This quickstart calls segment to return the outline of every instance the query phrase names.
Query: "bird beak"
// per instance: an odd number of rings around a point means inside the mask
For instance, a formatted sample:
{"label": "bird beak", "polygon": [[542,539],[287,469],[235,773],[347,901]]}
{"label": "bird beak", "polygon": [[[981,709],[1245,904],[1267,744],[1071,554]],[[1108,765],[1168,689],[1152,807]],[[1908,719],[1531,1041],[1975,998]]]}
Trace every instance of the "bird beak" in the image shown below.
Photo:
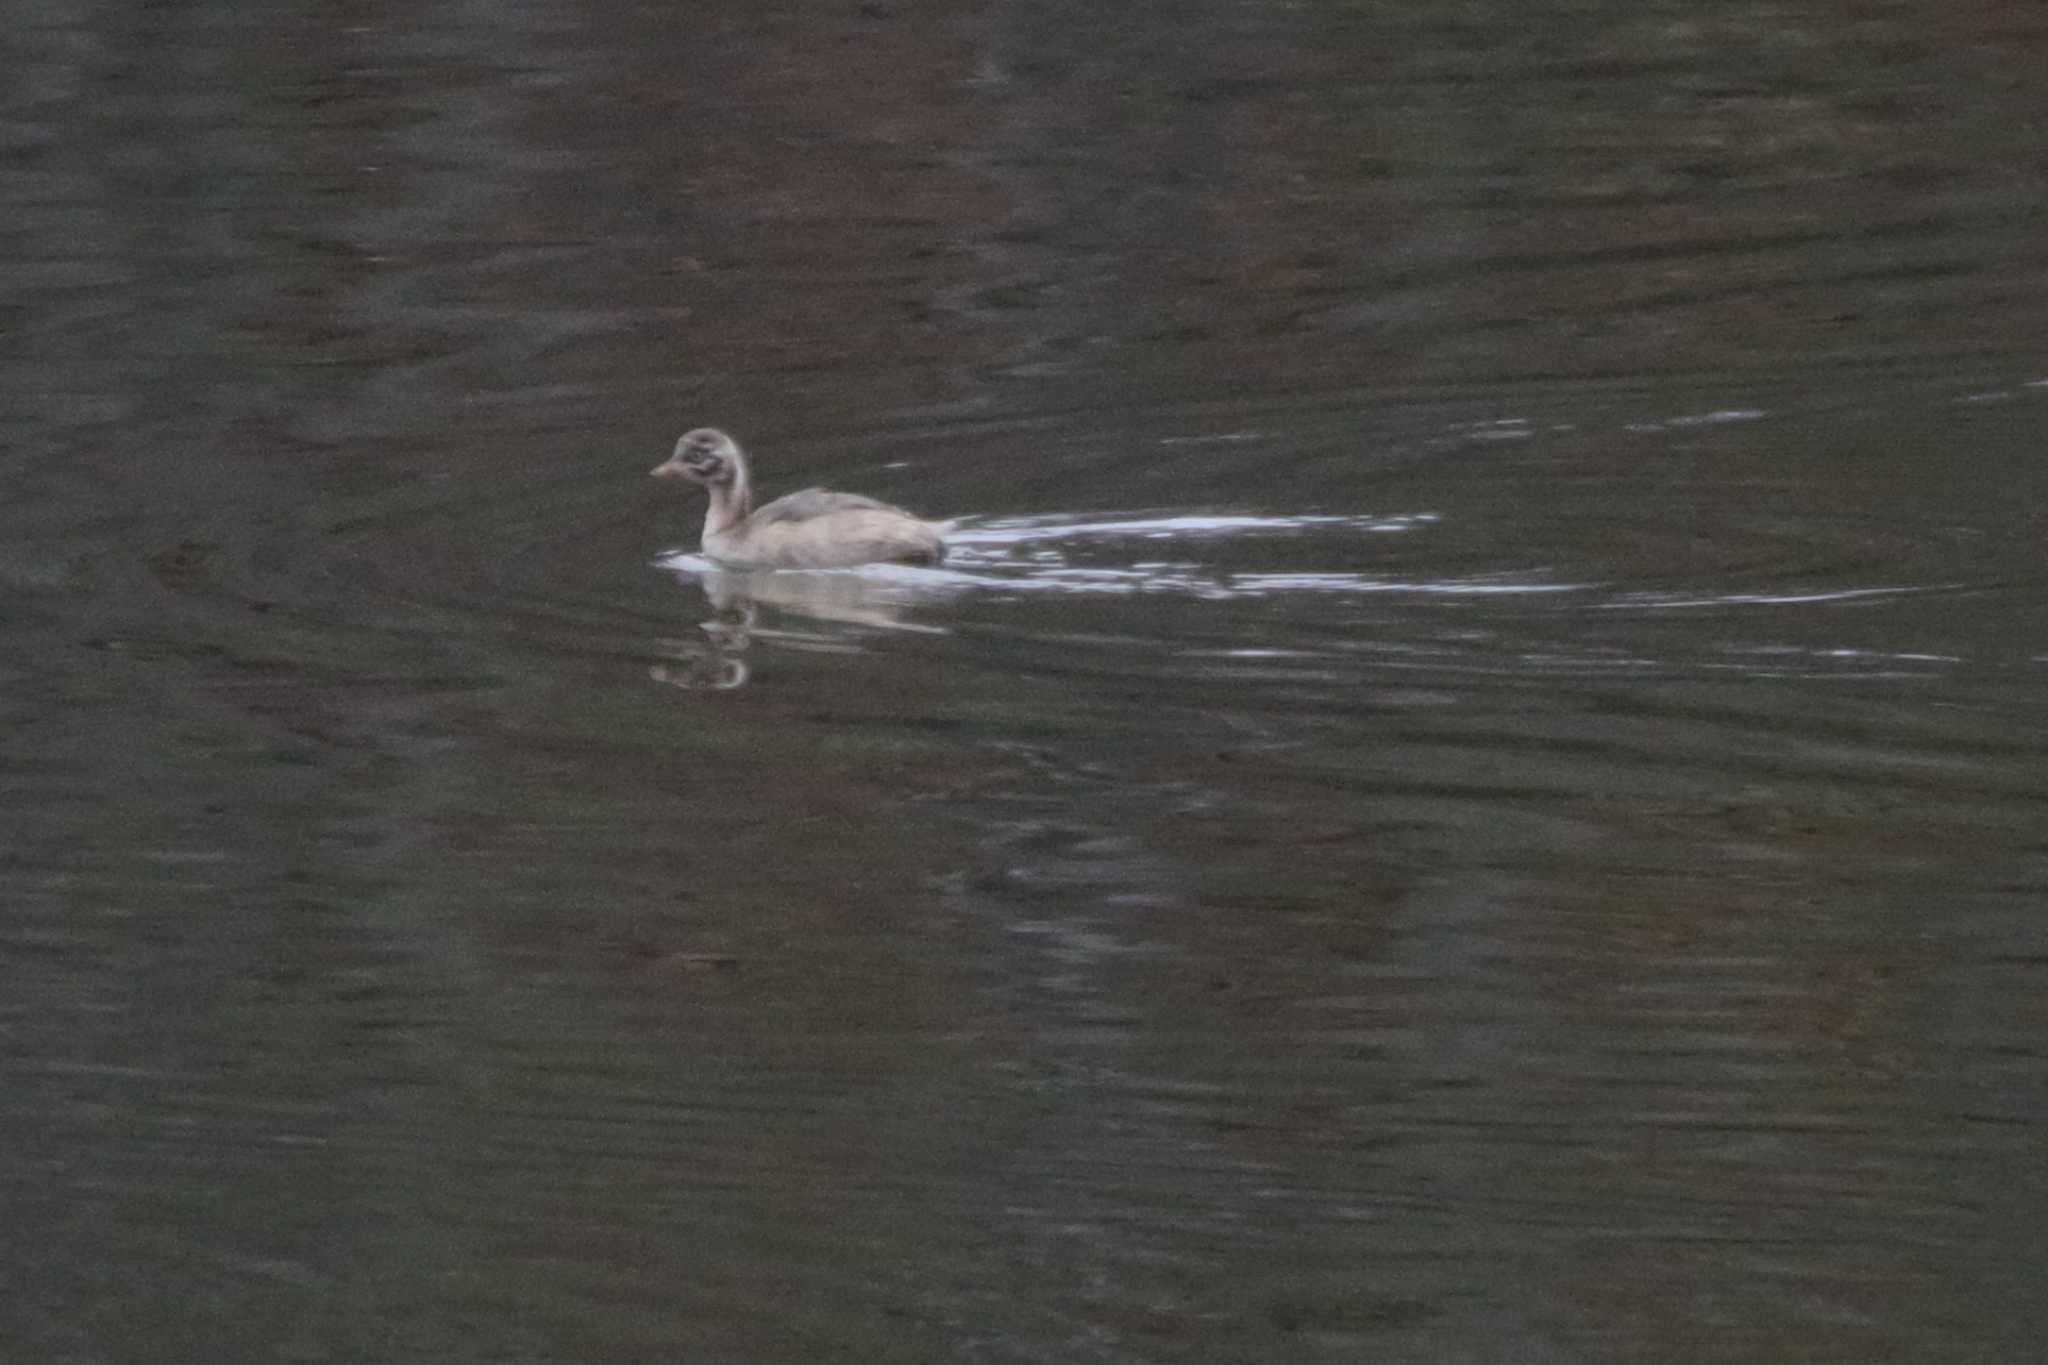
{"label": "bird beak", "polygon": [[650,472],[650,477],[663,478],[682,477],[685,473],[683,468],[676,460],[671,459],[655,467]]}

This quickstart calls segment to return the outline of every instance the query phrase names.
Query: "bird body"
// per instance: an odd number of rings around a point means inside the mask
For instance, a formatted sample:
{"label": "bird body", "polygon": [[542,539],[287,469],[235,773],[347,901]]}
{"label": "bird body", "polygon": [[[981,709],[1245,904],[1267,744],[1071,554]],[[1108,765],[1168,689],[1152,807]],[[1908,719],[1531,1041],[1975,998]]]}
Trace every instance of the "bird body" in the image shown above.
{"label": "bird body", "polygon": [[681,477],[706,488],[709,498],[702,537],[703,553],[723,566],[736,569],[824,569],[882,562],[937,564],[945,559],[945,538],[953,523],[926,521],[901,508],[863,496],[812,487],[753,508],[749,465],[737,442],[721,431],[702,427],[682,435],[669,459],[651,471],[654,477]]}

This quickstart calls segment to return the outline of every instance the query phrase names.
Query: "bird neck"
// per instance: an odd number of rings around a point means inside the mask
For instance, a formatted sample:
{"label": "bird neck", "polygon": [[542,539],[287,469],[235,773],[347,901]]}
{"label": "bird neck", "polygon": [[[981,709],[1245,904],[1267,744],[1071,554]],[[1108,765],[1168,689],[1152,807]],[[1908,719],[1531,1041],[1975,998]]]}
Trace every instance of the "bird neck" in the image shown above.
{"label": "bird neck", "polygon": [[736,470],[734,481],[728,484],[708,487],[709,500],[704,526],[704,533],[707,537],[729,531],[749,515],[752,508],[751,492],[746,470],[743,465]]}

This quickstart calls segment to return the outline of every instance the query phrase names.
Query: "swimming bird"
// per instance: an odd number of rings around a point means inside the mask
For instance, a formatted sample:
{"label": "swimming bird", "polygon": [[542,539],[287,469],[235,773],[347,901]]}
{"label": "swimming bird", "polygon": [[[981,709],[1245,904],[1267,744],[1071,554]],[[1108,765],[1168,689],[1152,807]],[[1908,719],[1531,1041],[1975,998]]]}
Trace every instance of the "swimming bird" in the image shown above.
{"label": "swimming bird", "polygon": [[834,568],[881,562],[937,564],[945,558],[944,537],[955,527],[953,522],[927,522],[904,509],[863,496],[810,487],[753,509],[747,458],[737,443],[723,431],[701,427],[681,435],[670,458],[650,471],[655,478],[681,477],[706,488],[710,499],[701,540],[704,554],[721,565],[735,569]]}

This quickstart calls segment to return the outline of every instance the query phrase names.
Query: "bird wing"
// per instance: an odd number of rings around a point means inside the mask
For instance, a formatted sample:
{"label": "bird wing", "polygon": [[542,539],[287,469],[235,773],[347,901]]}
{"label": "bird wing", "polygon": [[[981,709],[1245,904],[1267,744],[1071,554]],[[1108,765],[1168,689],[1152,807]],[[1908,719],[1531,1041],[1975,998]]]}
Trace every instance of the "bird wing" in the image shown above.
{"label": "bird wing", "polygon": [[837,512],[861,510],[878,511],[907,516],[913,516],[900,508],[865,496],[838,492],[820,488],[809,488],[771,501],[752,513],[750,520],[753,524],[766,525],[781,522],[800,522]]}

